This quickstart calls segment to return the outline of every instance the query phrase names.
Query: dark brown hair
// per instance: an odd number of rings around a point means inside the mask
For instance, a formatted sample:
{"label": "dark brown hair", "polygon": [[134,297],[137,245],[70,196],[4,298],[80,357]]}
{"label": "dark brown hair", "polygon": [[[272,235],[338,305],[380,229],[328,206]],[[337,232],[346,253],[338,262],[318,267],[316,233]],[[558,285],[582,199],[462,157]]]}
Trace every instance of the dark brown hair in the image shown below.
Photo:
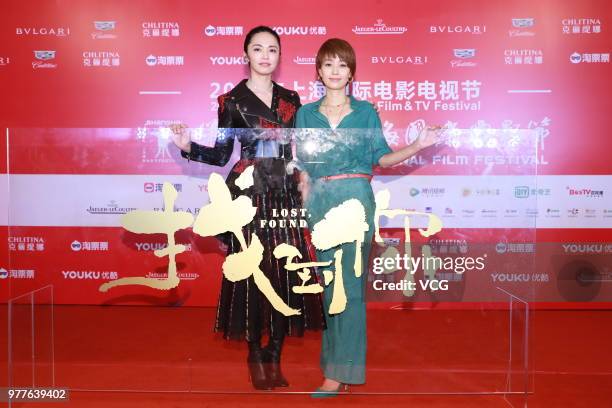
{"label": "dark brown hair", "polygon": [[322,65],[324,59],[338,56],[339,59],[347,64],[351,73],[351,77],[354,77],[356,69],[356,56],[353,47],[347,41],[337,38],[333,38],[324,42],[319,49],[316,56],[316,66],[317,74]]}
{"label": "dark brown hair", "polygon": [[243,46],[244,52],[247,53],[248,45],[251,43],[253,36],[259,33],[264,32],[268,33],[274,36],[277,41],[279,49],[280,54],[280,49],[281,43],[280,38],[277,32],[275,32],[271,27],[261,25],[253,28],[246,34]]}

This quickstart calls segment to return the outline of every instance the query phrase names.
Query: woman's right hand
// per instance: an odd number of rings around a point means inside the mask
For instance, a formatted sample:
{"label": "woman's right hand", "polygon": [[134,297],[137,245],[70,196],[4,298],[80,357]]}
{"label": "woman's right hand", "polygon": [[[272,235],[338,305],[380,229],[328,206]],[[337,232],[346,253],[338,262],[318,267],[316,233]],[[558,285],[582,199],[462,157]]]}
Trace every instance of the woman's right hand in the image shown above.
{"label": "woman's right hand", "polygon": [[191,140],[189,132],[187,126],[184,124],[181,123],[177,124],[171,124],[170,128],[172,132],[172,139],[174,143],[178,148],[187,153],[190,153],[191,149]]}

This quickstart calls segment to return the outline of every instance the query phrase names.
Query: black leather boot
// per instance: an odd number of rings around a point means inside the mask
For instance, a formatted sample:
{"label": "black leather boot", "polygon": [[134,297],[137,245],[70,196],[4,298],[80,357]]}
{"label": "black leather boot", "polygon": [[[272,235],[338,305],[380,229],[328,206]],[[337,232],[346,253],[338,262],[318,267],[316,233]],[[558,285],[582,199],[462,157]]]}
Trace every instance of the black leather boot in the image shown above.
{"label": "black leather boot", "polygon": [[247,362],[251,382],[254,388],[258,390],[270,390],[274,388],[270,380],[267,376],[264,364],[264,351],[260,346],[259,341],[254,342],[248,342],[249,348],[249,353],[247,358]]}
{"label": "black leather boot", "polygon": [[287,387],[290,385],[283,375],[280,366],[280,361],[283,339],[278,339],[270,338],[268,346],[263,349],[264,353],[264,359],[267,378],[274,387]]}

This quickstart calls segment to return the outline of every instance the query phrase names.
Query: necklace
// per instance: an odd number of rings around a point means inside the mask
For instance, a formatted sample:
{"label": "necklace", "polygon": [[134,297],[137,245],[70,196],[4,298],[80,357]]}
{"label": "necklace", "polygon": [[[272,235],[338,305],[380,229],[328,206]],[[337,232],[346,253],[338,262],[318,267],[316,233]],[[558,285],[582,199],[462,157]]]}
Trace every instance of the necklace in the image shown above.
{"label": "necklace", "polygon": [[266,94],[272,93],[273,85],[273,83],[271,82],[269,87],[267,90],[263,90],[258,88],[251,83],[249,79],[246,84],[249,88],[255,92],[264,93],[268,93]]}
{"label": "necklace", "polygon": [[[325,115],[327,116],[330,126],[334,127],[338,125],[342,119],[345,108],[350,98],[345,98],[344,102],[337,104],[321,104],[325,111]],[[341,108],[337,114],[338,115],[332,115],[332,109],[337,109]]]}
{"label": "necklace", "polygon": [[345,99],[342,103],[335,105],[337,104],[322,104],[320,105],[326,108],[329,107],[339,108],[341,106],[346,105],[349,100],[349,98],[345,98]]}

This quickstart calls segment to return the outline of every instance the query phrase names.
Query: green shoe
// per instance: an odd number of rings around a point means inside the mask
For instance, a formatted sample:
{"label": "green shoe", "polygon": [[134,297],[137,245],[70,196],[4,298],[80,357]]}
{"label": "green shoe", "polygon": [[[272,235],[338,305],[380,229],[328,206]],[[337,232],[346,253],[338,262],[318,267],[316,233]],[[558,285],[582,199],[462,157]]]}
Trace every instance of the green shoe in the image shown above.
{"label": "green shoe", "polygon": [[339,384],[339,385],[336,390],[330,390],[332,391],[325,390],[318,388],[311,394],[311,398],[325,398],[334,397],[340,394],[340,390],[344,387],[344,391],[348,391],[348,385],[344,384]]}

